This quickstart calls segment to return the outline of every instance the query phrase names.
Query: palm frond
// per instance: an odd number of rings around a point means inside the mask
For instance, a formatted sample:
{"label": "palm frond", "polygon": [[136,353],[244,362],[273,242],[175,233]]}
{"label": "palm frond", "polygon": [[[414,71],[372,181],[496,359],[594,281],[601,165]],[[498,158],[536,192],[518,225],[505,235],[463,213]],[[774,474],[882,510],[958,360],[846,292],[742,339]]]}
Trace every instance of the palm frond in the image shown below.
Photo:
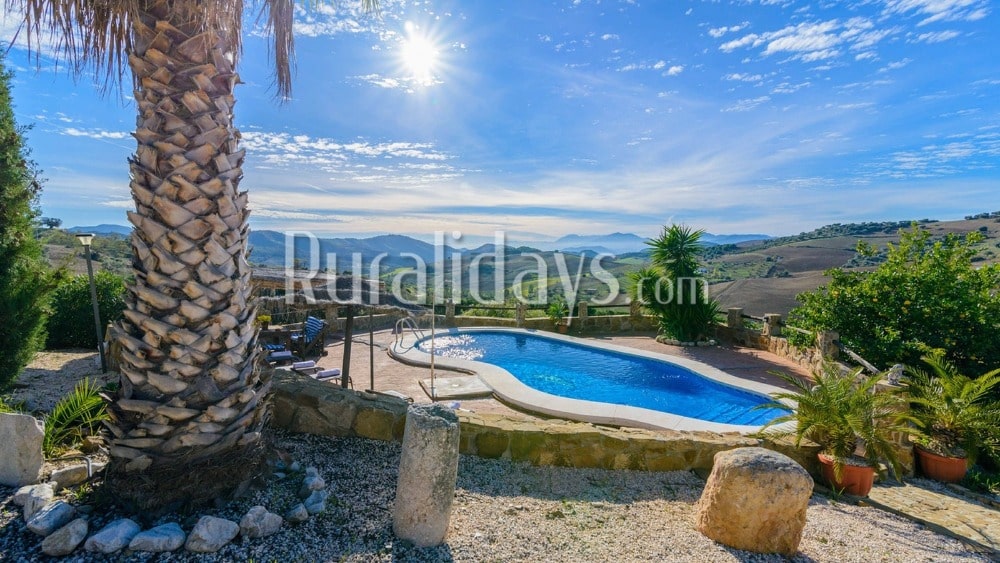
{"label": "palm frond", "polygon": [[99,388],[90,379],[84,379],[75,387],[73,391],[58,401],[52,411],[45,419],[44,426],[43,449],[46,455],[51,455],[60,447],[72,445],[86,433],[94,433],[102,421],[107,419],[106,405],[103,398],[99,395]]}

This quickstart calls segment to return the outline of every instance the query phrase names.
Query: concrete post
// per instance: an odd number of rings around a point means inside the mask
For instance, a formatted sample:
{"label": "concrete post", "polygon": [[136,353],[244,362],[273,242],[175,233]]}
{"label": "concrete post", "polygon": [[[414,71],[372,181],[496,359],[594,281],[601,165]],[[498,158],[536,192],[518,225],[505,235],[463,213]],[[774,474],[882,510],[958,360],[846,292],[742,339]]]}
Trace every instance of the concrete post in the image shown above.
{"label": "concrete post", "polygon": [[630,318],[634,320],[642,317],[642,304],[636,300],[631,300],[629,306],[629,314]]}
{"label": "concrete post", "polygon": [[834,361],[838,359],[839,355],[839,348],[838,344],[839,338],[839,334],[835,331],[822,331],[817,333],[817,346],[823,359]]}
{"label": "concrete post", "polygon": [[765,314],[764,317],[763,335],[766,336],[776,337],[781,335],[781,314]]}
{"label": "concrete post", "polygon": [[524,326],[525,322],[526,312],[526,304],[520,301],[518,301],[516,305],[515,314],[515,321],[516,327],[520,328]]}
{"label": "concrete post", "polygon": [[396,495],[393,511],[393,530],[397,537],[411,542],[418,547],[430,547],[442,544],[448,529],[457,476],[460,429],[456,413],[442,405],[410,405],[407,410]]}
{"label": "concrete post", "polygon": [[577,306],[577,321],[578,323],[577,330],[583,330],[587,323],[588,318],[589,314],[588,307],[588,303],[585,301],[580,301]]}
{"label": "concrete post", "polygon": [[455,319],[455,306],[454,302],[450,299],[448,299],[445,304],[445,322],[447,326],[452,327],[456,326]]}
{"label": "concrete post", "polygon": [[727,310],[727,327],[733,329],[742,328],[743,324],[743,318],[742,320],[743,308],[732,307]]}

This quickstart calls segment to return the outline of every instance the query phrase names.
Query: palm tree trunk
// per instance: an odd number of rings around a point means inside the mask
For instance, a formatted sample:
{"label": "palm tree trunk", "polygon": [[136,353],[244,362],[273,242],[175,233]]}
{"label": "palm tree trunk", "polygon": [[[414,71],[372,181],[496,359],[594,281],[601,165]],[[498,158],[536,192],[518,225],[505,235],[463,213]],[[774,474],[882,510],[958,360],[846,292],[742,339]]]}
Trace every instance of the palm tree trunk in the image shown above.
{"label": "palm tree trunk", "polygon": [[137,108],[137,150],[130,160],[131,188],[137,210],[131,212],[134,278],[124,317],[114,333],[121,348],[121,388],[113,409],[111,456],[119,473],[167,471],[197,464],[212,467],[212,461],[231,458],[235,450],[256,447],[264,417],[264,396],[270,386],[257,364],[257,340],[248,261],[247,193],[238,191],[244,152],[239,149],[239,132],[233,125],[236,45],[230,31],[202,32],[195,1],[178,10],[175,1],[152,1],[133,23],[134,28],[129,63],[134,77]]}

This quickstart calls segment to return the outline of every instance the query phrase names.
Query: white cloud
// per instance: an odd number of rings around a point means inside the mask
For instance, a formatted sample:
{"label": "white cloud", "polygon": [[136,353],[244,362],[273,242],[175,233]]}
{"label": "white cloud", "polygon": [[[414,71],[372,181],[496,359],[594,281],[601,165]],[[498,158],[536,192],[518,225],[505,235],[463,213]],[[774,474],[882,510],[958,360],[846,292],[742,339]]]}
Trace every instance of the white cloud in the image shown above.
{"label": "white cloud", "polygon": [[721,37],[727,33],[734,33],[739,31],[743,29],[749,25],[749,22],[744,22],[740,24],[732,26],[725,26],[714,28],[709,29],[709,35],[714,38],[718,38]]}
{"label": "white cloud", "polygon": [[762,80],[763,76],[759,74],[731,73],[722,77],[726,80],[733,81],[754,82],[758,82]]}
{"label": "white cloud", "polygon": [[683,72],[685,67],[682,65],[674,65],[669,68],[665,73],[665,75],[670,76],[674,76],[678,75]]}
{"label": "white cloud", "polygon": [[749,111],[772,99],[768,96],[762,96],[751,99],[743,99],[739,100],[734,104],[722,109],[723,112],[742,112]]}
{"label": "white cloud", "polygon": [[660,60],[653,65],[653,69],[659,70],[665,67],[667,63],[665,61],[661,60]]}
{"label": "white cloud", "polygon": [[111,139],[123,139],[131,136],[130,132],[125,132],[107,131],[99,129],[88,130],[73,128],[66,128],[61,133],[65,135],[76,137],[83,137],[100,140]]}
{"label": "white cloud", "polygon": [[894,61],[879,69],[879,72],[887,72],[892,70],[896,70],[904,67],[908,65],[913,60],[908,58],[903,59],[898,61]]}
{"label": "white cloud", "polygon": [[608,33],[601,35],[601,39],[605,41],[612,40],[617,40],[619,39],[619,35],[615,34]]}
{"label": "white cloud", "polygon": [[931,32],[918,35],[916,40],[919,42],[930,43],[938,43],[947,41],[955,38],[961,35],[958,31],[950,30],[945,31]]}
{"label": "white cloud", "polygon": [[889,14],[906,14],[913,13],[924,17],[917,25],[921,26],[942,21],[979,21],[989,14],[990,4],[988,0],[887,0],[885,10]]}

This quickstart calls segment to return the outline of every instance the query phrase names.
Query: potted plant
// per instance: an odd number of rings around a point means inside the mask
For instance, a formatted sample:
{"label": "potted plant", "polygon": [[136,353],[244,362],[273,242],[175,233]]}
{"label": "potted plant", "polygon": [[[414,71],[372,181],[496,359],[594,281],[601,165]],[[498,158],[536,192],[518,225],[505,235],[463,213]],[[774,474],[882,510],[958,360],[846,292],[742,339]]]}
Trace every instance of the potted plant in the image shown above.
{"label": "potted plant", "polygon": [[272,319],[271,315],[265,314],[261,314],[256,316],[256,322],[263,330],[267,330]]}
{"label": "potted plant", "polygon": [[[894,475],[900,475],[901,467],[894,448],[893,433],[905,433],[910,430],[905,399],[893,389],[875,391],[875,387],[883,377],[880,373],[868,377],[862,376],[862,369],[844,374],[836,364],[826,366],[808,382],[787,374],[777,374],[794,387],[793,391],[773,393],[774,400],[760,408],[776,408],[791,411],[766,424],[761,431],[771,435],[794,435],[796,447],[804,438],[816,443],[823,448],[819,455],[823,476],[831,487],[859,496],[866,496],[872,487],[876,469],[883,460],[887,462]],[[862,455],[856,453],[863,442]]]}
{"label": "potted plant", "polygon": [[564,320],[568,312],[567,306],[565,302],[562,298],[558,298],[551,301],[547,310],[546,313],[556,329],[561,333],[565,334],[568,328]]}
{"label": "potted plant", "polygon": [[991,392],[1000,385],[1000,368],[976,378],[971,378],[958,372],[957,368],[945,358],[942,351],[935,351],[922,357],[930,372],[917,368],[908,368],[904,384],[908,391],[912,413],[917,427],[921,432],[915,436],[915,452],[922,474],[938,481],[960,482],[964,477],[969,466],[982,451],[1000,455],[1000,403],[991,397]]}

